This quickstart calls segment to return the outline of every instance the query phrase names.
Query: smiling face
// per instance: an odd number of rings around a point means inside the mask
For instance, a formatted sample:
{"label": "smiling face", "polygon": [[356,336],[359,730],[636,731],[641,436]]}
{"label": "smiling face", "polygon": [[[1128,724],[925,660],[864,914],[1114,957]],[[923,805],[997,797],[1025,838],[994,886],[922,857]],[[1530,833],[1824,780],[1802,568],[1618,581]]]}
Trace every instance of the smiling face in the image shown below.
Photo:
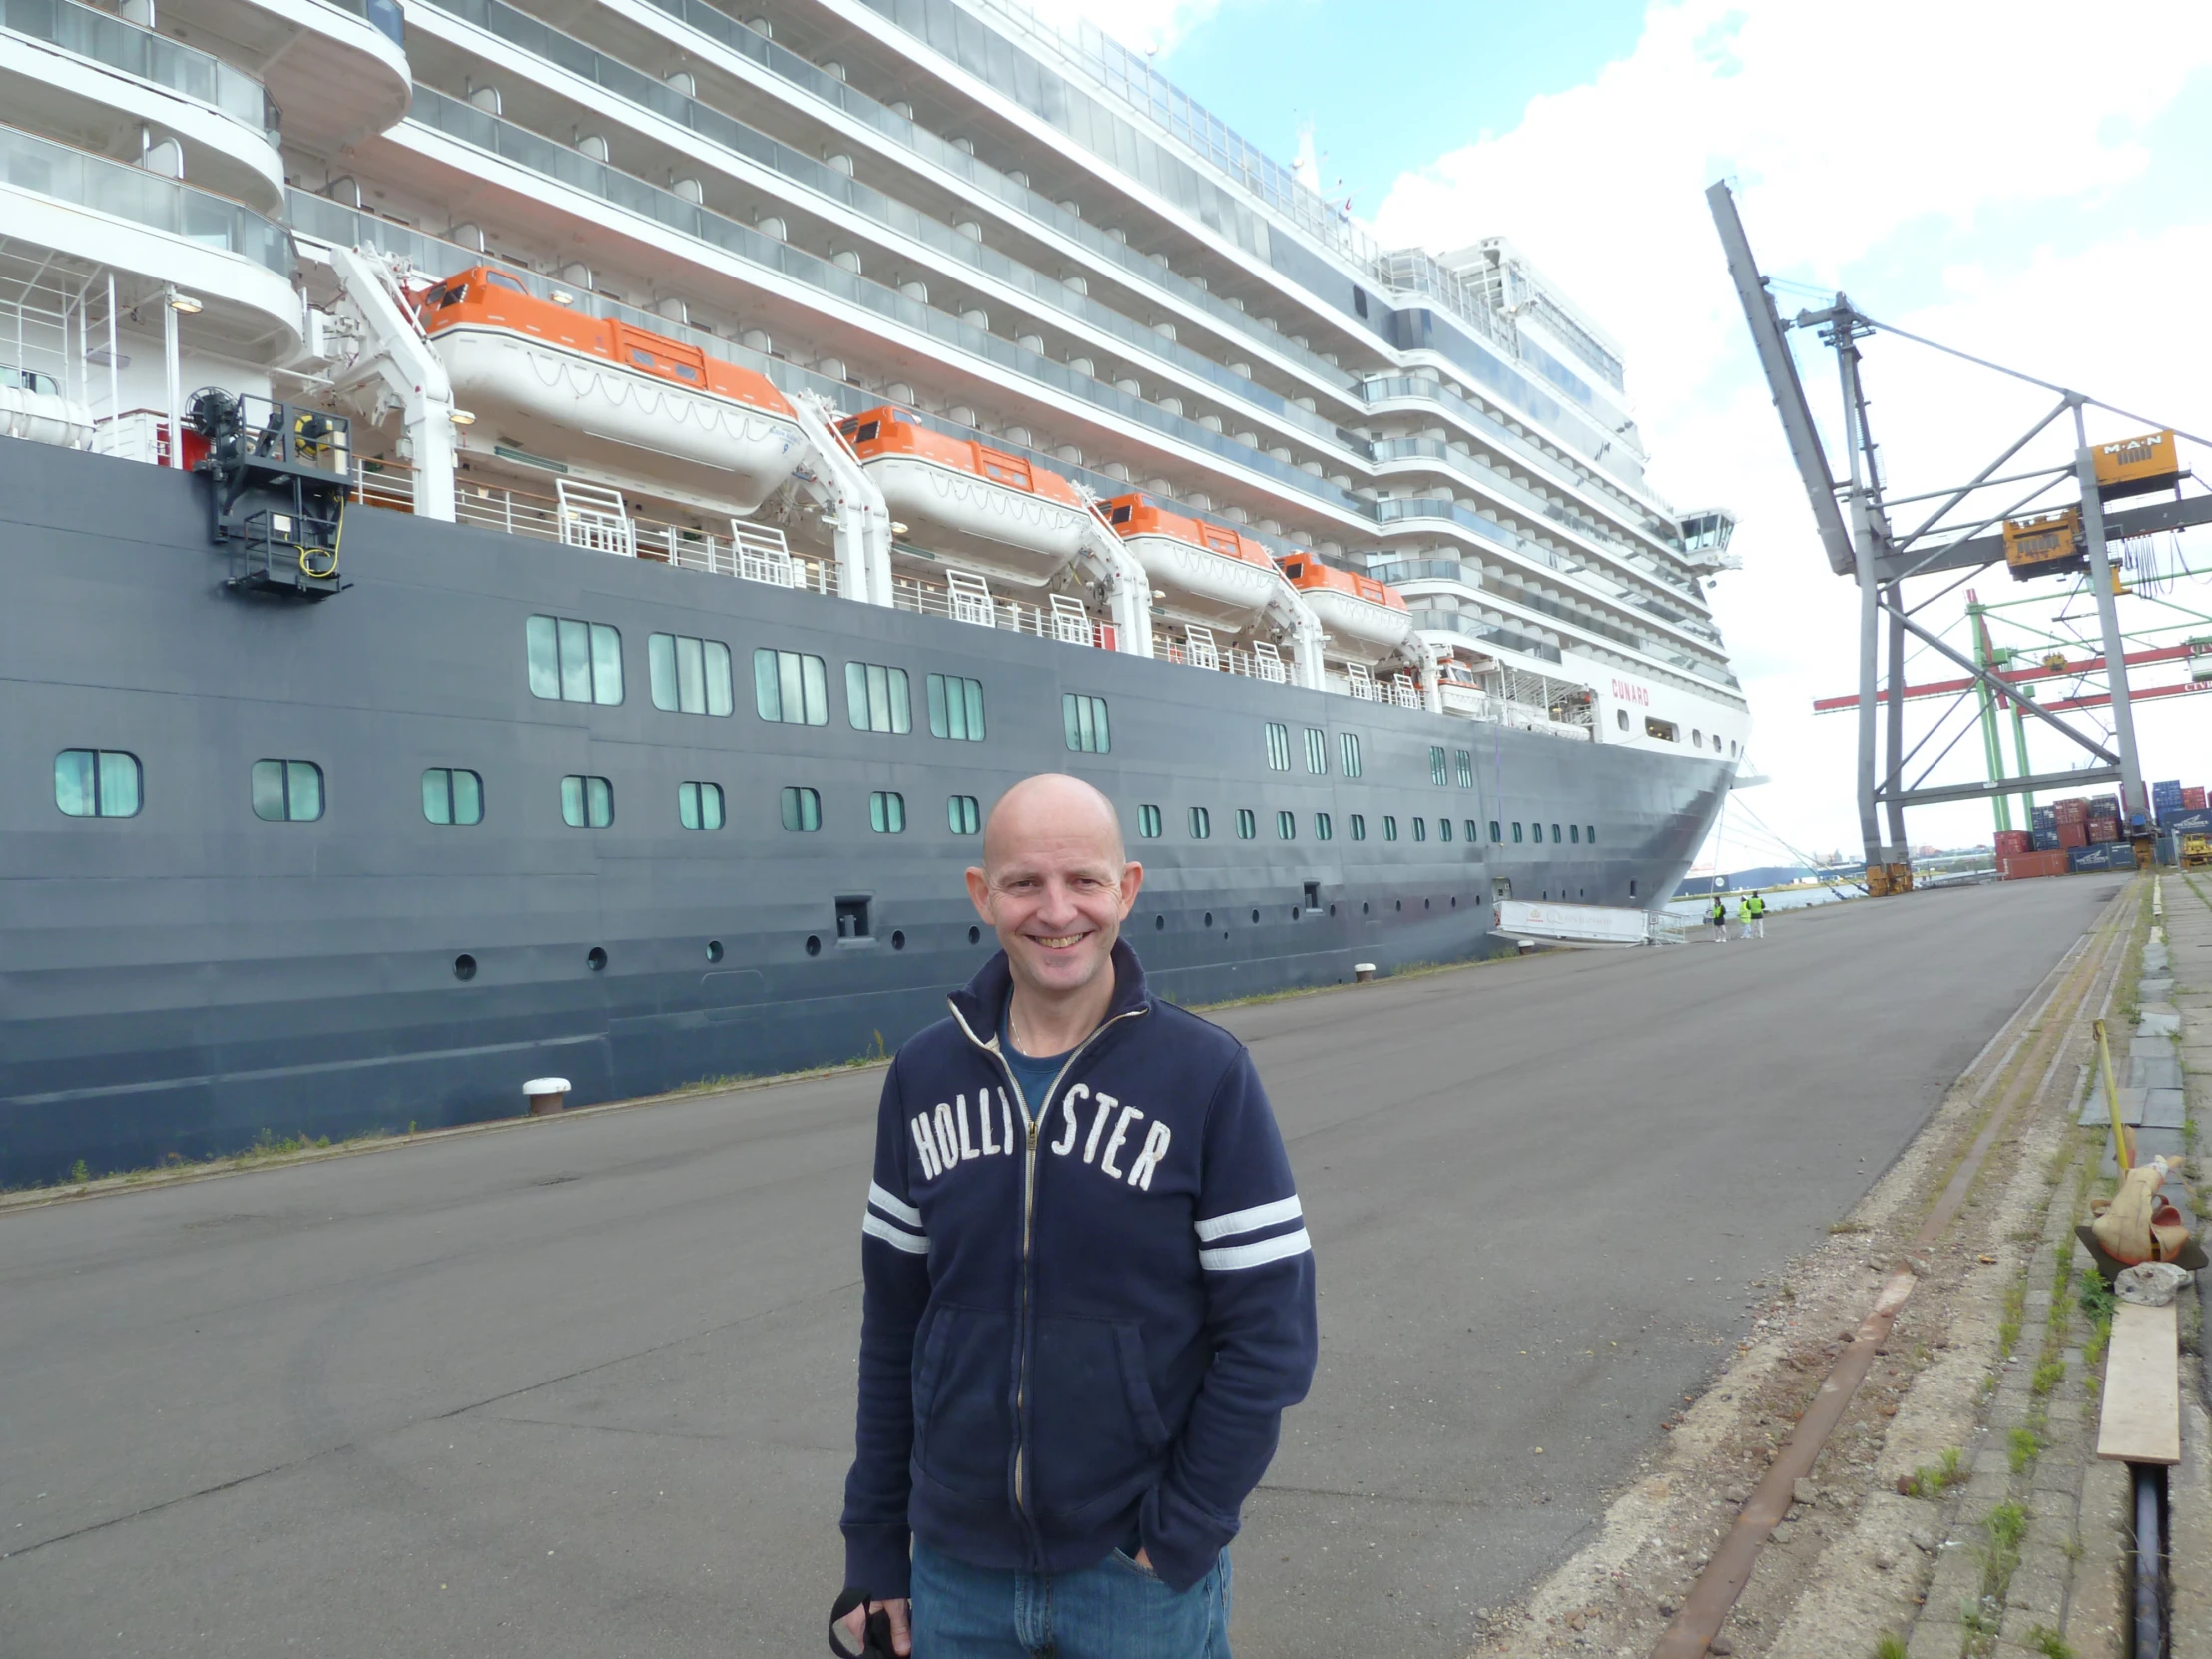
{"label": "smiling face", "polygon": [[986,827],[983,867],[966,871],[971,898],[1005,949],[1017,988],[1051,1005],[1098,1000],[1100,1016],[1112,990],[1111,950],[1142,882],[1142,867],[1125,859],[1119,824],[1111,804],[1093,786],[1066,775],[1044,774],[1022,781],[999,800]]}

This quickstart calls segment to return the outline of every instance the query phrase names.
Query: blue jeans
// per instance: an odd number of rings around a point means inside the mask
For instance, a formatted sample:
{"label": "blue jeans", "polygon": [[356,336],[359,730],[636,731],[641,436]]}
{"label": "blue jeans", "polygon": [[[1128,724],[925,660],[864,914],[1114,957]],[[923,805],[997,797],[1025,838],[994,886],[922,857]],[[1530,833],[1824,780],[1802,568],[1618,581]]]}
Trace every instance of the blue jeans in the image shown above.
{"label": "blue jeans", "polygon": [[1179,1594],[1118,1549],[1092,1568],[1054,1575],[977,1568],[952,1559],[915,1541],[911,1576],[913,1659],[1231,1659],[1228,1638],[1232,1573],[1226,1549],[1200,1583]]}

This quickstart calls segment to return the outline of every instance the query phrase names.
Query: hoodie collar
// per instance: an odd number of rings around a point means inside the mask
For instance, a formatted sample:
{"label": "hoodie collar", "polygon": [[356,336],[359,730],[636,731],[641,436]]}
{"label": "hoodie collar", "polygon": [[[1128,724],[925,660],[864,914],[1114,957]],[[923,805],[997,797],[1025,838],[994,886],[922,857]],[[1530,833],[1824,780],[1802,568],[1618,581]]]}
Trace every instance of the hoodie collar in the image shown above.
{"label": "hoodie collar", "polygon": [[[1006,954],[1002,949],[990,958],[967,985],[949,994],[947,1001],[969,1040],[980,1048],[997,1052],[999,1021],[1011,989],[1011,974]],[[1146,1009],[1151,1001],[1140,962],[1125,939],[1117,939],[1110,956],[1115,976],[1115,993],[1100,1023],[1101,1027],[1125,1014]]]}

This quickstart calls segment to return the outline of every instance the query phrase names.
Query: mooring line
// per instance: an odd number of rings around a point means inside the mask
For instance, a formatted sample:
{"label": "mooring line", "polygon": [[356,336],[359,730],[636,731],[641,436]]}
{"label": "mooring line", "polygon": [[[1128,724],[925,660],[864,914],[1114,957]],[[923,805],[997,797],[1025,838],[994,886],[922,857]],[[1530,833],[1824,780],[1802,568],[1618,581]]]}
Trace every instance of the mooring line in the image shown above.
{"label": "mooring line", "polygon": [[[1899,1314],[1920,1280],[1908,1265],[1892,1271],[1874,1305],[1824,1379],[1814,1398],[1782,1445],[1654,1648],[1650,1659],[1702,1659],[1741,1595],[1772,1532],[1793,1505],[1796,1481],[1808,1476],[1889,1337]],[[2038,1097],[2069,1047],[2091,992],[2110,966],[2104,997],[2109,1001],[2126,954],[2120,943],[2132,930],[2132,910],[2122,906],[2073,946],[2045,979],[2060,979],[2037,1008],[2032,994],[2020,1012],[2035,1008],[1978,1096],[1998,1095],[1980,1131],[1916,1236],[1915,1250],[1936,1243],[1954,1219],[1995,1140],[2020,1104]],[[2047,1041],[2050,1058],[2038,1077],[2032,1065]],[[2070,1003],[2063,1018],[2048,1018],[2064,998]],[[2003,1085],[2016,1057],[2023,1062],[2008,1087]]]}

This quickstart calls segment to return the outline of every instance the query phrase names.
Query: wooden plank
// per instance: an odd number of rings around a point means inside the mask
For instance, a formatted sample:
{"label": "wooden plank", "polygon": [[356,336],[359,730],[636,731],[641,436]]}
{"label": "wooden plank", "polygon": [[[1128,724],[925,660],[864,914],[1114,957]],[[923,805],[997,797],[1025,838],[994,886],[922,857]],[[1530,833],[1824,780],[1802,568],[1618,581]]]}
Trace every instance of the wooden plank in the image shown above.
{"label": "wooden plank", "polygon": [[2178,1373],[2178,1304],[2152,1308],[2122,1302],[2116,1310],[2107,1357],[2097,1456],[2134,1463],[2177,1465],[2180,1460],[2180,1422]]}

